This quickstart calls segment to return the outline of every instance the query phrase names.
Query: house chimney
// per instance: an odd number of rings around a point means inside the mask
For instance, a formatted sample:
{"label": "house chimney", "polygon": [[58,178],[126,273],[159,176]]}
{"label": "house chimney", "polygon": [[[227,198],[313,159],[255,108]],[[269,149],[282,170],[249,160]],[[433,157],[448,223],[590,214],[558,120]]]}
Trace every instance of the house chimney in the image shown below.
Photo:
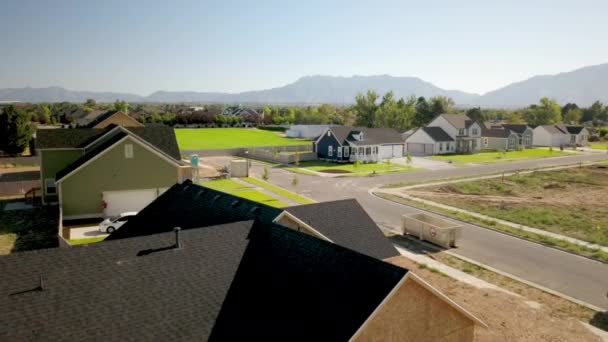
{"label": "house chimney", "polygon": [[180,227],[176,227],[174,228],[175,238],[175,248],[180,248],[182,247],[181,243],[181,239],[180,234],[181,229]]}

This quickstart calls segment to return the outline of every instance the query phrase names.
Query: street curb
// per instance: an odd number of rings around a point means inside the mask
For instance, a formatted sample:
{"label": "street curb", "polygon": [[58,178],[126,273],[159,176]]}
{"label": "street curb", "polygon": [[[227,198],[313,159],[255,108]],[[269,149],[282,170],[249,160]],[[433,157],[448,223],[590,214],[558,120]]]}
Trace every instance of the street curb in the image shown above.
{"label": "street curb", "polygon": [[[591,257],[579,254],[559,247],[533,240],[529,239],[507,232],[483,226],[473,223],[456,219],[444,214],[434,212],[429,210],[406,204],[397,202],[383,198],[372,192],[371,191],[371,195],[386,201],[406,206],[435,215],[440,216],[447,219],[460,222],[480,228],[492,231],[498,233],[513,237],[521,240],[536,244],[572,255],[578,257],[603,264],[608,265],[608,263]],[[374,188],[373,190],[378,188]]]}
{"label": "street curb", "polygon": [[496,273],[527,285],[538,289],[542,291],[561,298],[565,299],[574,303],[588,308],[597,312],[605,312],[608,308],[601,308],[592,304],[586,302],[572,297],[557,291],[550,289],[546,287],[524,279],[506,272],[497,269],[482,263],[478,262],[466,257],[459,255],[448,250],[444,250],[445,253],[449,255],[483,268],[489,271]]}

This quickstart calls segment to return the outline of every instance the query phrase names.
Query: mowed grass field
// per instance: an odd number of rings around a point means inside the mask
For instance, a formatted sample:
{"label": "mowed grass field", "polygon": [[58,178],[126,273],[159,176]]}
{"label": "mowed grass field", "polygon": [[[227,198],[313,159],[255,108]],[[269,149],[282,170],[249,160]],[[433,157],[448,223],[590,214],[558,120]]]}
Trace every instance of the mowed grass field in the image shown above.
{"label": "mowed grass field", "polygon": [[608,246],[608,206],[605,205],[608,192],[608,168],[588,167],[555,171],[539,172],[508,177],[504,180],[497,178],[417,188],[411,195],[504,220],[561,234],[601,245]]}
{"label": "mowed grass field", "polygon": [[591,144],[588,146],[592,149],[603,150],[608,150],[608,143],[599,143],[597,144]]}
{"label": "mowed grass field", "polygon": [[455,164],[461,166],[469,164],[490,164],[517,161],[539,159],[566,156],[570,154],[556,150],[551,151],[547,149],[527,149],[529,150],[517,151],[512,151],[506,152],[503,156],[502,152],[483,152],[475,154],[457,155],[438,155],[430,158],[434,160],[445,161],[450,161]]}
{"label": "mowed grass field", "polygon": [[175,129],[176,135],[180,150],[198,150],[225,149],[249,147],[277,146],[300,145],[310,145],[311,141],[285,138],[276,132],[255,129],[237,128],[208,128],[206,129]]}

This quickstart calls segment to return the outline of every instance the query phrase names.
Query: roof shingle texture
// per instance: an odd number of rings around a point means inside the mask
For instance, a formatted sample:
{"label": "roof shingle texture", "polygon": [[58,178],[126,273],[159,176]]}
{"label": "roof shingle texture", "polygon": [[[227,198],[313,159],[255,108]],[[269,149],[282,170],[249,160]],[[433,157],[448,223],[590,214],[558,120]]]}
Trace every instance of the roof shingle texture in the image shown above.
{"label": "roof shingle texture", "polygon": [[421,129],[431,137],[434,141],[439,142],[453,141],[453,139],[440,127],[422,127]]}
{"label": "roof shingle texture", "polygon": [[297,206],[286,208],[285,210],[333,241],[335,243],[379,259],[385,259],[400,255],[394,246],[384,235],[372,219],[358,202],[354,199],[342,200]]}
{"label": "roof shingle texture", "polygon": [[[370,145],[393,144],[400,144],[404,142],[400,132],[398,130],[390,128],[377,128],[357,127],[335,126],[330,128],[336,138],[340,143],[344,143],[346,141],[354,145]],[[359,141],[353,137],[353,134],[357,134],[363,132],[363,140]]]}

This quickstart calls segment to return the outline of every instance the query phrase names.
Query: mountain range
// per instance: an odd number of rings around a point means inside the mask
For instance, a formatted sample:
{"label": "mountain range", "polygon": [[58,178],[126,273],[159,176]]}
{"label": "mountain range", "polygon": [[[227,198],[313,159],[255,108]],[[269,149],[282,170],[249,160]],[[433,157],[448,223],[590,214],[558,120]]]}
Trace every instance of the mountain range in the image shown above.
{"label": "mountain range", "polygon": [[587,106],[597,100],[608,103],[608,63],[599,65],[586,67],[572,71],[553,75],[539,75],[480,95],[457,90],[446,90],[416,77],[396,77],[387,75],[342,77],[328,76],[305,76],[290,84],[275,88],[237,93],[157,91],[147,96],[126,93],[73,91],[58,87],[34,88],[29,87],[0,89],[0,101],[45,102],[83,102],[87,99],[93,99],[99,102],[113,102],[118,99],[130,102],[204,102],[279,104],[351,104],[357,93],[373,90],[381,94],[392,90],[397,97],[407,97],[411,95],[429,97],[441,95],[451,97],[459,106],[505,107],[521,107],[536,103],[543,97],[555,98],[561,105],[572,101],[580,106]]}

